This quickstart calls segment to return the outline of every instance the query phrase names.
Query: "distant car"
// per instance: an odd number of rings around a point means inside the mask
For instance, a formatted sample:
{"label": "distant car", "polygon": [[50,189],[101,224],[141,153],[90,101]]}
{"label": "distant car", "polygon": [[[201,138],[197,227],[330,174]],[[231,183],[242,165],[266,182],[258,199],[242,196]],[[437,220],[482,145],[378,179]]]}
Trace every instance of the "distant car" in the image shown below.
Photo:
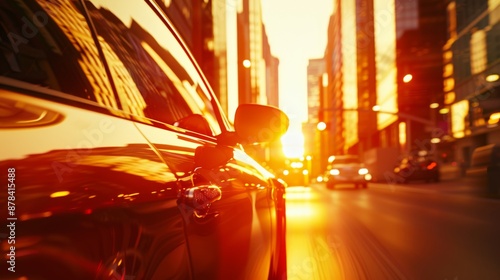
{"label": "distant car", "polygon": [[394,172],[396,176],[396,182],[406,183],[412,181],[416,181],[437,182],[440,180],[439,165],[434,159],[426,153],[422,153],[405,157],[404,157],[394,169]]}
{"label": "distant car", "polygon": [[293,161],[288,164],[287,168],[282,171],[283,178],[285,182],[286,182],[288,186],[307,186],[309,183],[309,172],[306,166],[305,167],[302,161]]}
{"label": "distant car", "polygon": [[371,180],[371,176],[368,169],[364,165],[356,155],[340,155],[336,156],[331,156],[329,159],[329,165],[324,180],[328,189],[332,189],[338,184],[353,184],[357,189],[358,187],[367,188],[367,183]]}

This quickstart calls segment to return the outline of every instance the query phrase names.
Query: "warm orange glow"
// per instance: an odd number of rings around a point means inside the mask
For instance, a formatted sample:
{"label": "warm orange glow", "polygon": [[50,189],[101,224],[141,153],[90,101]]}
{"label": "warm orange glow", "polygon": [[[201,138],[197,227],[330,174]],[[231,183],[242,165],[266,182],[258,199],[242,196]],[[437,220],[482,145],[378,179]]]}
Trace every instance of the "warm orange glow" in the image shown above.
{"label": "warm orange glow", "polygon": [[[324,196],[325,194],[308,190],[308,188],[294,188],[287,188],[287,194],[292,191],[298,194],[302,193],[310,195],[310,199],[297,197],[297,200],[287,200],[286,207],[286,231],[288,278],[307,279],[344,279],[343,267],[340,263],[337,250],[345,248],[337,235],[337,228],[325,227],[325,221],[331,221],[333,205],[327,204],[315,203],[318,195]],[[333,225],[338,225],[334,220]],[[334,198],[334,203],[336,195],[333,194]]]}
{"label": "warm orange glow", "polygon": [[436,144],[441,142],[441,139],[439,138],[433,138],[429,141],[431,141],[431,143]]}
{"label": "warm orange glow", "polygon": [[293,115],[303,122],[307,121],[307,79],[303,79],[306,73],[302,70],[307,68],[308,59],[323,57],[327,40],[327,33],[328,25],[332,12],[334,1],[326,0],[321,0],[305,2],[297,1],[276,0],[274,1],[260,1],[262,6],[262,18],[271,47],[273,55],[279,58],[279,78],[280,106],[288,115]]}
{"label": "warm orange glow", "polygon": [[50,211],[45,211],[45,212],[30,214],[24,214],[20,215],[19,220],[24,221],[32,219],[34,219],[45,218],[50,217],[54,214]]}
{"label": "warm orange glow", "polygon": [[55,198],[60,197],[68,196],[70,192],[68,191],[57,191],[59,192],[55,192],[50,195],[51,198]]}
{"label": "warm orange glow", "polygon": [[299,128],[291,127],[290,126],[290,130],[281,138],[281,140],[283,147],[283,152],[287,158],[300,158],[304,156],[304,136],[302,132]]}
{"label": "warm orange glow", "polygon": [[465,124],[464,120],[467,115],[469,111],[469,104],[468,100],[463,100],[461,101],[456,103],[451,106],[452,113],[450,114],[451,118],[452,129],[453,137],[458,138],[463,138],[465,135]]}
{"label": "warm orange glow", "polygon": [[456,96],[455,92],[449,92],[445,94],[445,99],[444,103],[448,105],[453,104],[451,103],[455,102]]}
{"label": "warm orange glow", "polygon": [[437,163],[435,162],[433,162],[431,163],[427,166],[428,171],[429,170],[430,170],[434,169],[437,165]]}
{"label": "warm orange glow", "polygon": [[440,115],[441,114],[445,114],[449,113],[449,109],[447,108],[443,108],[439,110]]}
{"label": "warm orange glow", "polygon": [[488,122],[488,124],[491,125],[499,123],[500,119],[500,112],[496,112],[498,113],[494,113],[489,117]]}
{"label": "warm orange glow", "polygon": [[401,147],[405,147],[406,145],[407,140],[406,137],[406,123],[404,122],[400,122],[399,125],[399,143]]}
{"label": "warm orange glow", "polygon": [[[121,156],[91,155],[80,159],[78,163],[81,165],[108,168],[111,170],[117,170],[121,172],[126,172],[140,177],[147,180],[159,182],[166,182],[175,180],[174,174],[168,170],[159,162],[138,158],[137,157]],[[126,194],[122,194],[117,197],[126,196]]]}
{"label": "warm orange glow", "polygon": [[405,83],[409,83],[413,78],[414,77],[410,74],[406,74],[403,78],[403,82]]}
{"label": "warm orange glow", "polygon": [[335,160],[335,156],[331,155],[333,156],[329,156],[328,161],[330,163],[331,163]]}
{"label": "warm orange glow", "polygon": [[499,74],[493,74],[489,75],[485,78],[487,82],[495,82],[499,80],[500,78]]}
{"label": "warm orange glow", "polygon": [[[288,187],[285,196],[286,200],[290,201],[291,200],[308,200],[312,198],[312,192],[311,188],[307,187],[290,187],[289,189]],[[290,214],[289,209],[287,209],[287,216]],[[298,216],[301,213],[297,213]]]}
{"label": "warm orange glow", "polygon": [[244,67],[246,68],[250,68],[251,66],[251,61],[247,59],[246,59],[242,62]]}
{"label": "warm orange glow", "polygon": [[327,126],[325,122],[319,122],[317,125],[317,129],[320,131],[324,131],[326,129],[326,125]]}

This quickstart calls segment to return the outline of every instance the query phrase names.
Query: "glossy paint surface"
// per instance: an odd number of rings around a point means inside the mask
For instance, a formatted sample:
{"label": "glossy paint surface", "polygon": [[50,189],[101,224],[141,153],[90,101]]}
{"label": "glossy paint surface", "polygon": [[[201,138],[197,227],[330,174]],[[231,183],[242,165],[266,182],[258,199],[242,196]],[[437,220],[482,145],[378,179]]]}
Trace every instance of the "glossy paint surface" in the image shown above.
{"label": "glossy paint surface", "polygon": [[254,279],[277,278],[286,271],[284,257],[284,186],[246,154],[239,146],[218,143],[217,136],[227,130],[226,120],[200,72],[155,5],[137,1],[128,6],[120,2],[87,1],[84,7],[76,1],[26,1],[22,3],[3,2],[0,8],[11,13],[11,18],[1,18],[5,34],[20,34],[28,28],[36,29],[27,41],[10,41],[10,57],[2,57],[0,85],[0,169],[13,179],[12,191],[0,193],[1,205],[8,201],[12,211],[1,211],[0,220],[15,223],[15,243],[2,238],[0,247],[3,264],[12,259],[9,254],[14,251],[14,272],[0,270],[0,279]]}

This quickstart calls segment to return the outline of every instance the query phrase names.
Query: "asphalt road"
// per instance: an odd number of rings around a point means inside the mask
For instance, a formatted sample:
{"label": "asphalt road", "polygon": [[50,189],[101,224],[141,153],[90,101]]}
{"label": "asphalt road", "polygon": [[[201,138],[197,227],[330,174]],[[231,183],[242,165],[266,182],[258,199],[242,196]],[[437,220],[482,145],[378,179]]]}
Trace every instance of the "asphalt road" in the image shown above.
{"label": "asphalt road", "polygon": [[358,190],[346,185],[334,190],[327,190],[323,184],[316,184],[309,187],[289,187],[286,194],[287,204],[287,235],[288,279],[345,279],[349,280],[364,279],[437,279],[441,280],[490,279],[500,279],[500,200],[481,196],[473,189],[456,181],[433,184],[414,184],[404,185],[372,184],[366,189]]}

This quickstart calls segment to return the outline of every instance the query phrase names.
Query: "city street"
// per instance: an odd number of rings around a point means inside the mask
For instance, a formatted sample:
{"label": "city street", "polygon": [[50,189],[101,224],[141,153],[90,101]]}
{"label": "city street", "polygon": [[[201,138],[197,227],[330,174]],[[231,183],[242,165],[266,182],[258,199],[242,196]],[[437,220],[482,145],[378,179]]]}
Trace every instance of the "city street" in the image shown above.
{"label": "city street", "polygon": [[449,181],[435,184],[410,183],[406,185],[370,184],[368,189],[357,190],[347,185],[334,190],[327,190],[323,184],[314,184],[310,187],[289,187],[287,191],[287,223],[288,279],[440,279],[445,280],[480,279],[500,279],[500,225],[499,221],[500,207],[500,200],[486,197],[479,194],[473,189],[458,181]]}

